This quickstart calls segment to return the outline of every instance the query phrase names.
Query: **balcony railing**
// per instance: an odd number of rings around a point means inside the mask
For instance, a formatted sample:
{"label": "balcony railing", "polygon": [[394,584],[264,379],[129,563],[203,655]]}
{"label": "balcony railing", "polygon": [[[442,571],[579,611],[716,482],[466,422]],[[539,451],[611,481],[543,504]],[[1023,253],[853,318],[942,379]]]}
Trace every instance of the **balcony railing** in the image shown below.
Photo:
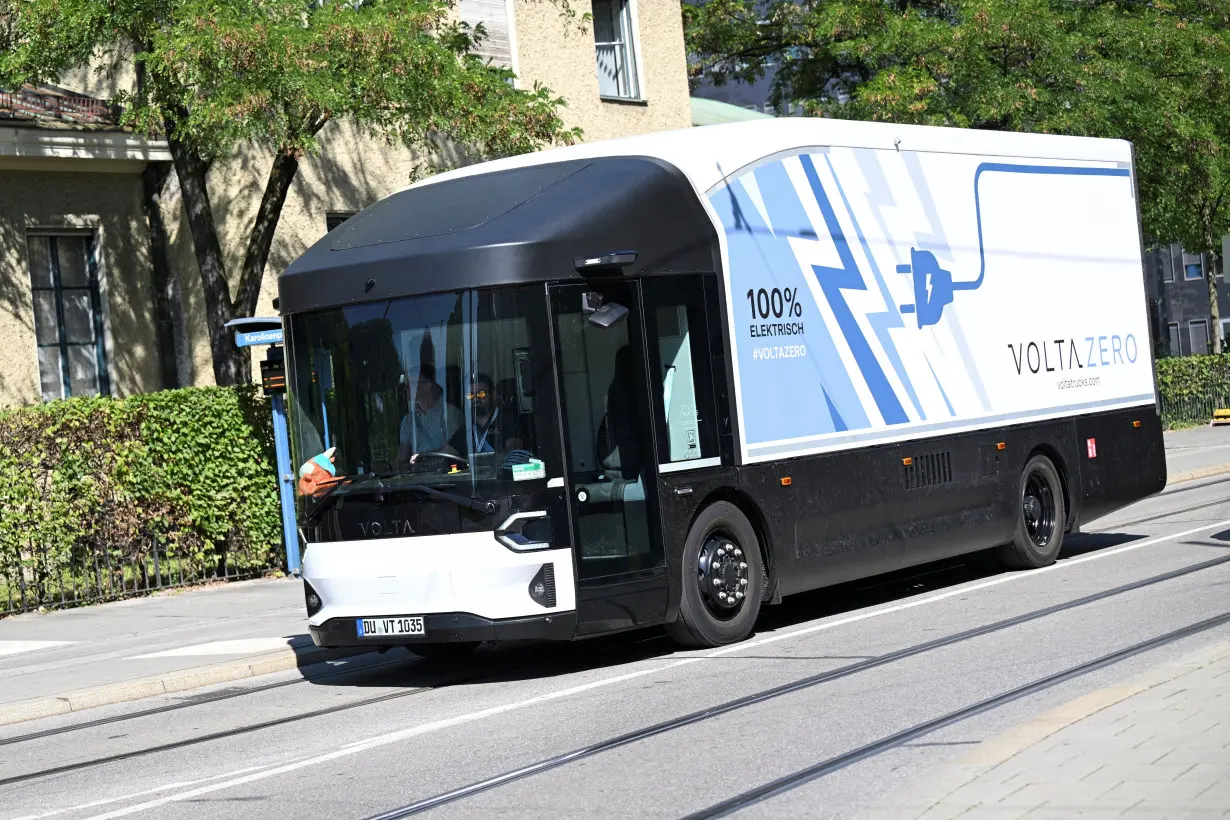
{"label": "balcony railing", "polygon": [[119,109],[109,101],[47,89],[36,89],[31,86],[15,91],[0,90],[0,118],[31,120],[52,120],[65,123],[87,125],[117,125],[119,117]]}

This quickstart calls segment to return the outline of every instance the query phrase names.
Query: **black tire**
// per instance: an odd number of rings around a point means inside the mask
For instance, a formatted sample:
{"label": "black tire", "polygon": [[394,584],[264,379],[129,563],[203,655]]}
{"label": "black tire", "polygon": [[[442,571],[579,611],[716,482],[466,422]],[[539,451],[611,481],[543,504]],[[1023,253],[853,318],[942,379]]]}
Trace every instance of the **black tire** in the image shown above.
{"label": "black tire", "polygon": [[1017,525],[1013,541],[999,548],[998,555],[1002,562],[1012,569],[1032,569],[1047,566],[1055,561],[1061,549],[1066,521],[1066,508],[1064,492],[1058,471],[1049,458],[1039,455],[1030,459],[1022,472],[1017,493]]}
{"label": "black tire", "polygon": [[438,643],[411,644],[406,647],[413,653],[425,659],[434,661],[439,660],[455,660],[463,658],[469,655],[479,646],[481,642],[446,642]]}
{"label": "black tire", "polygon": [[[667,625],[668,634],[677,642],[686,646],[718,646],[741,641],[751,633],[758,615],[765,583],[765,577],[759,541],[749,520],[735,505],[720,500],[705,508],[697,518],[688,534],[683,550],[681,576],[682,587],[679,612],[676,621]],[[732,591],[731,603],[718,598]],[[716,577],[720,586],[712,584]],[[744,593],[735,599],[735,592]]]}

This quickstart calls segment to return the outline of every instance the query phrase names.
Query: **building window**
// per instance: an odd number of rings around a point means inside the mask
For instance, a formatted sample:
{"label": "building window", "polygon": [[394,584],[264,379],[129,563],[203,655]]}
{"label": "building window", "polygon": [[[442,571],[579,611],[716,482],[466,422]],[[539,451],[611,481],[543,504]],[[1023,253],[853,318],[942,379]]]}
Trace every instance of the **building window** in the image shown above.
{"label": "building window", "polygon": [[1170,283],[1174,281],[1173,258],[1168,259],[1164,258],[1159,250],[1157,254],[1158,264],[1162,275],[1161,277],[1163,282]]}
{"label": "building window", "polygon": [[327,233],[331,232],[357,213],[352,211],[332,211],[326,213],[326,223]]}
{"label": "building window", "polygon": [[92,235],[29,235],[28,243],[42,399],[46,401],[74,396],[110,395],[94,242]]}
{"label": "building window", "polygon": [[1203,278],[1203,267],[1201,261],[1184,264],[1184,274],[1186,280],[1197,280]]}
{"label": "building window", "polygon": [[1167,324],[1168,332],[1168,355],[1173,356],[1178,356],[1182,355],[1180,340],[1180,334],[1179,323],[1175,322]]}
{"label": "building window", "polygon": [[1190,351],[1192,355],[1203,355],[1208,353],[1209,345],[1208,329],[1206,320],[1190,320],[1188,324],[1190,347]]}
{"label": "building window", "polygon": [[600,96],[623,99],[638,99],[640,95],[635,67],[635,45],[631,17],[630,0],[592,0],[596,57]]}

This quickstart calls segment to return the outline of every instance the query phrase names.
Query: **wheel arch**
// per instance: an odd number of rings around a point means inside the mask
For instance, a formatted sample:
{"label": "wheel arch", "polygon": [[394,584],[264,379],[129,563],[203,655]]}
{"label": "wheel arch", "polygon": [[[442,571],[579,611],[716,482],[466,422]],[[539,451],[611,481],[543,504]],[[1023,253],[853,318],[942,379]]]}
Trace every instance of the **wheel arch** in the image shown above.
{"label": "wheel arch", "polygon": [[689,523],[689,530],[704,509],[716,502],[725,501],[734,505],[747,517],[756,534],[765,574],[764,592],[762,596],[762,603],[773,604],[780,603],[781,598],[771,532],[768,522],[759,505],[746,493],[731,486],[724,486],[714,490],[704,497],[697,506]]}

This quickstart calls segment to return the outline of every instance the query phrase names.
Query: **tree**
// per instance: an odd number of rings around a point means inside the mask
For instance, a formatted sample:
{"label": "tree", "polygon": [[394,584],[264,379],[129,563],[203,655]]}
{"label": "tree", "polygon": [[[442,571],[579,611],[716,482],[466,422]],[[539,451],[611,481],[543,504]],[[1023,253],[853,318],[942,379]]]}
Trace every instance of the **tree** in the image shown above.
{"label": "tree", "polygon": [[1132,82],[1123,84],[1123,95],[1114,121],[1134,143],[1139,154],[1138,173],[1142,215],[1146,235],[1169,242],[1179,242],[1186,250],[1204,254],[1211,261],[1207,273],[1209,327],[1213,353],[1224,352],[1217,284],[1223,268],[1222,237],[1230,232],[1230,78],[1230,12],[1219,3],[1187,2],[1160,10],[1137,11],[1140,25],[1149,32],[1149,49],[1131,49],[1127,42],[1124,63],[1134,67]]}
{"label": "tree", "polygon": [[[755,81],[774,69],[772,102],[801,102],[808,114],[923,124],[1126,138],[1134,143],[1145,235],[1208,253],[1217,272],[1221,237],[1230,231],[1230,104],[1227,80],[1230,69],[1230,10],[1224,0],[1103,0],[1085,3],[1060,0],[699,0],[682,8],[693,79]],[[1220,328],[1215,275],[1209,276],[1210,324]],[[1220,332],[1214,334],[1214,350],[1221,352]]]}
{"label": "tree", "polygon": [[[486,64],[473,50],[484,33],[451,19],[451,0],[9,0],[0,0],[0,85],[54,80],[65,71],[132,48],[139,82],[120,97],[124,123],[142,133],[166,135],[180,187],[203,286],[216,383],[225,385],[250,380],[249,358],[235,348],[223,325],[232,318],[253,315],[279,216],[302,157],[318,150],[318,133],[332,119],[350,119],[368,132],[428,150],[446,138],[466,153],[491,157],[526,152],[556,141],[572,142],[580,132],[565,128],[558,110],[564,103],[536,84],[532,91],[512,88],[509,71]],[[205,179],[212,163],[247,143],[272,152],[267,181],[239,272],[226,270]]]}

